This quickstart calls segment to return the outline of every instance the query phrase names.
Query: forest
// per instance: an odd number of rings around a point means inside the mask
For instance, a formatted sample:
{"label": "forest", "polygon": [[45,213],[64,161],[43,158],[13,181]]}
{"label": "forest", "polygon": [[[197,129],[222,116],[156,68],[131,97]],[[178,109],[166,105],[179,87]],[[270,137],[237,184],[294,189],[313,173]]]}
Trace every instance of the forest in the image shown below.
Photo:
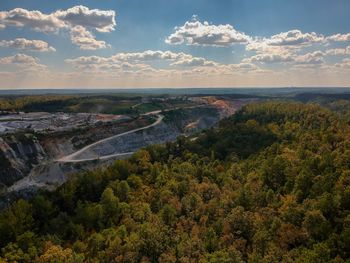
{"label": "forest", "polygon": [[109,167],[73,175],[68,182],[52,192],[42,191],[30,200],[19,200],[0,212],[0,262],[167,262],[234,263],[245,262],[256,263],[293,262],[314,263],[331,262],[335,263],[350,262],[350,133],[348,107],[343,111],[342,103],[333,102],[324,106],[296,102],[269,101],[248,104],[235,114],[221,121],[218,126],[192,137],[179,137],[176,142],[149,146],[138,151],[129,159],[116,161]]}

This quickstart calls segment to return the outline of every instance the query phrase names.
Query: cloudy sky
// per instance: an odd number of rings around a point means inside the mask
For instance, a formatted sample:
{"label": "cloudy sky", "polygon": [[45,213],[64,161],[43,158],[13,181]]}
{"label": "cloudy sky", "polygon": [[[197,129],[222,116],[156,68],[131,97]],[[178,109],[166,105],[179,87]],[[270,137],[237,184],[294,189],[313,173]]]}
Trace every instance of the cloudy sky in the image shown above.
{"label": "cloudy sky", "polygon": [[0,2],[0,89],[25,88],[88,88],[177,87],[269,87],[304,86],[350,86],[350,0],[219,0],[100,0],[78,1],[9,0]]}

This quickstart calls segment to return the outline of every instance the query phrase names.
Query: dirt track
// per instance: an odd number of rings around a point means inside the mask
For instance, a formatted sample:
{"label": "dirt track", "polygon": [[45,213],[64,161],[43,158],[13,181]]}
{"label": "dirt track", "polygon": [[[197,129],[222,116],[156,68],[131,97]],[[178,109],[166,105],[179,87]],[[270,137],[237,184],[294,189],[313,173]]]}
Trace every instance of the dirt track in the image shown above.
{"label": "dirt track", "polygon": [[102,156],[96,156],[96,158],[79,158],[78,156],[82,154],[86,151],[88,151],[93,147],[104,143],[114,139],[122,136],[151,128],[161,123],[164,117],[163,115],[157,114],[157,120],[153,123],[144,127],[139,128],[135,129],[119,134],[106,138],[88,145],[74,153],[71,154],[63,157],[57,160],[57,162],[66,163],[68,162],[73,163],[88,161],[91,161],[101,159],[107,159],[115,157],[129,155],[133,153],[119,153],[110,155]]}

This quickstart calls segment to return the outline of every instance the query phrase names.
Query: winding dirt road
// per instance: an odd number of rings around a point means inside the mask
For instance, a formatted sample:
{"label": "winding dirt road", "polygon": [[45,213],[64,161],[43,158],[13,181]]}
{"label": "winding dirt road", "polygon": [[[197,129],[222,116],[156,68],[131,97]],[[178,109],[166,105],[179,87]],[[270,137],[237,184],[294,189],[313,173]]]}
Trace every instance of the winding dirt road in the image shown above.
{"label": "winding dirt road", "polygon": [[143,115],[147,115],[156,114],[157,118],[157,120],[153,123],[149,125],[122,133],[103,139],[91,144],[84,147],[76,152],[58,159],[57,162],[66,163],[74,163],[88,161],[99,160],[103,160],[112,158],[120,156],[128,156],[132,154],[134,152],[123,153],[111,154],[113,155],[98,156],[95,158],[84,158],[80,159],[76,157],[95,146],[109,141],[122,136],[140,131],[148,129],[157,125],[162,122],[164,116],[159,114],[160,111],[154,111],[156,112],[151,112]]}

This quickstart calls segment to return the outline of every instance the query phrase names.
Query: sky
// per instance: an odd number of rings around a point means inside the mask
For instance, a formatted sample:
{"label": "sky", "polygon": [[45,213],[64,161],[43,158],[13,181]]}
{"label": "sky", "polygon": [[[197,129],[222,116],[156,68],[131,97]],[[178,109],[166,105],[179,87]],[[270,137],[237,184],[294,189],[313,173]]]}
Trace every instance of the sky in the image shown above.
{"label": "sky", "polygon": [[85,1],[1,0],[0,8],[0,89],[36,88],[106,88],[229,87],[350,87],[350,0],[222,0],[89,0]]}

